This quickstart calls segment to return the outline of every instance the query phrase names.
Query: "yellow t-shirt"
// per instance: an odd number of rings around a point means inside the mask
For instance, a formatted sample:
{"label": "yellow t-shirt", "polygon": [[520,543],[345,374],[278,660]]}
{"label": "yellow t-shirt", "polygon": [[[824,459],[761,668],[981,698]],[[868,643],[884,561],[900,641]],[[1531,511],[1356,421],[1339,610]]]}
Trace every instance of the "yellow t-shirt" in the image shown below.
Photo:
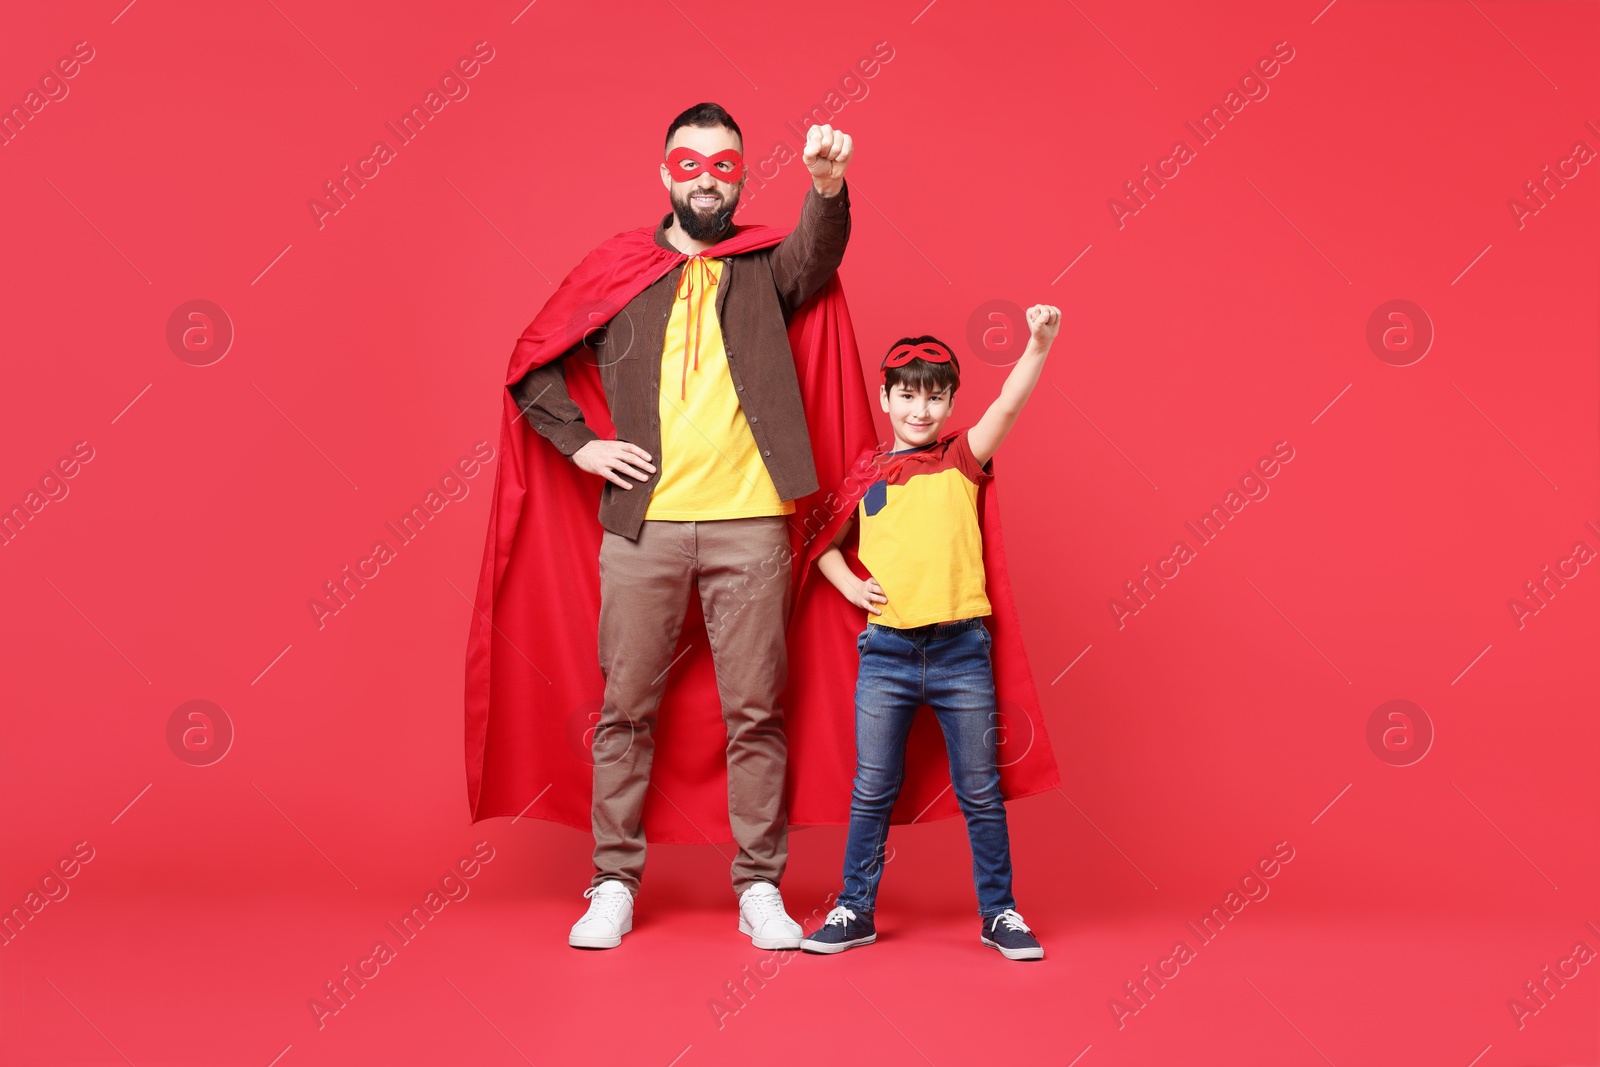
{"label": "yellow t-shirt", "polygon": [[740,405],[729,368],[714,300],[724,261],[692,256],[686,263],[671,310],[663,348],[659,400],[661,447],[655,462],[661,473],[643,518],[649,520],[695,521],[793,514],[795,505],[779,496]]}
{"label": "yellow t-shirt", "polygon": [[881,615],[867,614],[868,622],[898,629],[991,615],[993,609],[987,600],[982,537],[977,506],[979,486],[993,477],[978,464],[963,429],[921,448],[879,454],[877,462],[884,476],[868,488],[857,509],[859,559],[887,596]]}

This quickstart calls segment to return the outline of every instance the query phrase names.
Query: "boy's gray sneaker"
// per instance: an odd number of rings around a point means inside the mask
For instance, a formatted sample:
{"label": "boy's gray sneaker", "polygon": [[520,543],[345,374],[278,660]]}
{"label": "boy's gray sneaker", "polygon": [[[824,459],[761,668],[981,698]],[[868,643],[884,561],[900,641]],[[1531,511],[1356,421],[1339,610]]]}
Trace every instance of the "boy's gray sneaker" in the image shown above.
{"label": "boy's gray sneaker", "polygon": [[1019,960],[1042,959],[1044,954],[1042,947],[1020,915],[1014,909],[1008,909],[989,919],[983,920],[980,937],[982,944],[997,949],[1006,959]]}
{"label": "boy's gray sneaker", "polygon": [[848,907],[838,906],[831,910],[820,928],[800,943],[804,951],[820,954],[835,954],[857,946],[873,943],[877,937],[871,915],[860,915]]}

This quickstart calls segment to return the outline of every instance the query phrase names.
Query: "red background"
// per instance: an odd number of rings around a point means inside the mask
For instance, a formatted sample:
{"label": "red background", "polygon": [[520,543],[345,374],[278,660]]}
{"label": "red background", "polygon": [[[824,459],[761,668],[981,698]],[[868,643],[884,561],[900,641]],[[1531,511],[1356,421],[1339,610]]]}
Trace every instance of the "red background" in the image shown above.
{"label": "red background", "polygon": [[[12,909],[82,840],[95,856],[0,954],[0,1058],[5,1063],[571,1063],[609,1055],[640,1063],[875,1062],[1594,1064],[1599,980],[1585,966],[1520,1026],[1506,1001],[1597,934],[1595,657],[1600,579],[1588,565],[1520,628],[1507,600],[1597,532],[1597,169],[1588,164],[1520,227],[1507,202],[1581,140],[1599,150],[1594,3],[1297,3],[984,5],[956,0],[785,10],[672,4],[212,5],[113,1],[10,10],[0,42],[0,100],[9,108],[82,39],[95,55],[0,153],[7,342],[0,426],[0,500],[9,510],[80,440],[95,455],[1,552],[5,834],[0,904]],[[1066,321],[1040,386],[1006,448],[1005,526],[1028,644],[1066,786],[1011,807],[1019,905],[1048,946],[1044,964],[1012,966],[976,944],[966,839],[955,819],[896,830],[877,947],[835,959],[770,960],[736,935],[724,855],[710,845],[655,848],[636,930],[616,953],[578,954],[563,943],[589,872],[586,836],[529,819],[468,825],[460,756],[462,659],[492,470],[320,631],[305,603],[481,441],[496,443],[499,383],[512,342],[565,271],[601,239],[666,211],[655,163],[668,119],[701,98],[730,108],[757,163],[881,43],[893,52],[833,120],[855,137],[853,239],[841,272],[864,354],[923,330],[960,340],[986,301],[1060,304]],[[306,1004],[481,839],[495,849],[470,890],[320,1029]],[[1121,630],[1107,604],[1280,440],[1295,450],[1270,487]],[[308,203],[480,40],[495,50],[469,88],[320,229]],[[1281,840],[1295,850],[1270,889],[1120,1027],[1108,1003]],[[1295,54],[1213,142],[1120,228],[1106,204],[1283,40]],[[842,830],[797,832],[785,894],[797,919],[819,913],[836,882]],[[165,339],[169,315],[194,298],[219,304],[237,332],[226,358],[202,368],[179,360]],[[191,767],[168,748],[167,720],[194,698],[221,705],[237,734],[221,762]],[[1391,366],[1366,344],[1368,316],[1393,298],[1424,308],[1437,336],[1419,363]],[[1420,705],[1436,736],[1419,763],[1391,766],[1367,742],[1368,717],[1394,698]],[[792,225],[805,177],[792,162],[742,210],[740,220]],[[972,359],[955,418],[974,420],[1006,371]]]}

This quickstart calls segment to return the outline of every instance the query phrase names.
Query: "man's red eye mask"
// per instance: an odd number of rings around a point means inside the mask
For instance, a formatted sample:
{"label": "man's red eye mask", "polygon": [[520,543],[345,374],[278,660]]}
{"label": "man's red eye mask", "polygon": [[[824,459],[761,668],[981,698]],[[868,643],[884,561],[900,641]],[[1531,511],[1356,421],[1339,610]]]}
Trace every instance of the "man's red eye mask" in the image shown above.
{"label": "man's red eye mask", "polygon": [[[667,164],[676,181],[689,182],[708,172],[720,181],[736,183],[742,178],[745,167],[739,150],[727,149],[708,157],[692,149],[681,146],[672,150],[667,157]],[[726,171],[720,170],[719,165],[726,162],[733,165]]]}

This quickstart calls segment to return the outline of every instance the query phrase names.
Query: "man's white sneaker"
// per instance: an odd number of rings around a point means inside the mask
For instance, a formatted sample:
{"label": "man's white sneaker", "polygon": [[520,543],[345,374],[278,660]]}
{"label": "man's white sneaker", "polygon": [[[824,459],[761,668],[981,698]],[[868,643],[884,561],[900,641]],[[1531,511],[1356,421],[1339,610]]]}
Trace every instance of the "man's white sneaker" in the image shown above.
{"label": "man's white sneaker", "polygon": [[799,924],[787,914],[779,890],[771,883],[755,883],[740,896],[739,932],[750,936],[755,947],[763,949],[799,949],[803,932]]}
{"label": "man's white sneaker", "polygon": [[586,890],[583,895],[591,901],[585,914],[571,929],[568,943],[571,947],[604,949],[618,947],[623,935],[631,931],[633,907],[632,894],[620,880],[608,879]]}

